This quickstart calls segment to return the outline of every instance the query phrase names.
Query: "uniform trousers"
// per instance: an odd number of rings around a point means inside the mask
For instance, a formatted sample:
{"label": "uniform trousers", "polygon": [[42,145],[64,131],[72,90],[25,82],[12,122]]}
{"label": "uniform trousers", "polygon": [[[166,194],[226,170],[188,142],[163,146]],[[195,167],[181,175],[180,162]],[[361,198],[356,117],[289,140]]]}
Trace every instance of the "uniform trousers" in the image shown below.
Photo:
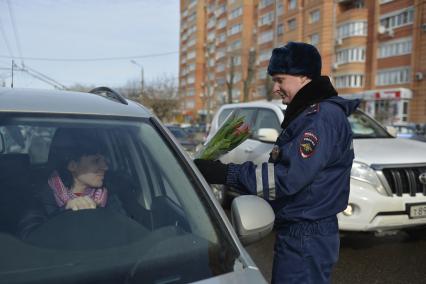
{"label": "uniform trousers", "polygon": [[282,284],[295,283],[300,284],[305,283],[309,284],[318,283],[330,283],[330,278],[333,267],[338,259],[340,242],[337,218],[338,217],[334,216],[315,221],[287,223],[281,224],[276,228],[276,240],[274,250],[274,256],[272,276],[272,284]]}

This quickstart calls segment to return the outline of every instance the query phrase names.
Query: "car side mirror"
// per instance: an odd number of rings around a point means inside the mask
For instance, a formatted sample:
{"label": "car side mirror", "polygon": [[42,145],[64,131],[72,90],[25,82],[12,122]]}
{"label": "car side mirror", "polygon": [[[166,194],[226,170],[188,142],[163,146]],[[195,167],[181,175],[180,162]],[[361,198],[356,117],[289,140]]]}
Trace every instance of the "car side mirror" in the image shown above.
{"label": "car side mirror", "polygon": [[276,142],[277,139],[279,134],[277,130],[273,128],[260,128],[257,132],[257,139],[258,139],[263,142],[273,143]]}
{"label": "car side mirror", "polygon": [[257,241],[269,234],[273,228],[275,216],[271,206],[263,199],[253,195],[243,195],[234,199],[231,206],[231,222],[241,242],[246,245]]}
{"label": "car side mirror", "polygon": [[393,126],[386,126],[386,129],[389,134],[394,137],[397,137],[397,128]]}

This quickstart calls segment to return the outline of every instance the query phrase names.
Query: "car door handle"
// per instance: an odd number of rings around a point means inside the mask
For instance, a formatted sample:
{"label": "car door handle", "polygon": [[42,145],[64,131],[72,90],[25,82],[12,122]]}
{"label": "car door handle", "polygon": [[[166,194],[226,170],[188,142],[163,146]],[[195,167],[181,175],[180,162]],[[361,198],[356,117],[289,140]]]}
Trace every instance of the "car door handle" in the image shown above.
{"label": "car door handle", "polygon": [[249,153],[253,152],[253,148],[252,147],[248,147],[244,149],[244,152]]}

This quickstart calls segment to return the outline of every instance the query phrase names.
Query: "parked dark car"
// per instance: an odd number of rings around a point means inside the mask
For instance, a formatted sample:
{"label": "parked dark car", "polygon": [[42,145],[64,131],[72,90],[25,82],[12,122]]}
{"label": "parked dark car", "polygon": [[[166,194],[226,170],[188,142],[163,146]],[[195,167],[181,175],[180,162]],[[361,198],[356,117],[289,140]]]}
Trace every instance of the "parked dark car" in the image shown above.
{"label": "parked dark car", "polygon": [[425,126],[420,124],[411,123],[408,123],[404,124],[397,124],[391,125],[396,129],[397,133],[397,137],[400,138],[404,138],[416,140],[426,142],[426,139]]}
{"label": "parked dark car", "polygon": [[197,145],[200,143],[196,140],[193,135],[192,135],[179,126],[173,125],[166,125],[166,126],[176,138],[186,151],[190,153],[194,153]]}

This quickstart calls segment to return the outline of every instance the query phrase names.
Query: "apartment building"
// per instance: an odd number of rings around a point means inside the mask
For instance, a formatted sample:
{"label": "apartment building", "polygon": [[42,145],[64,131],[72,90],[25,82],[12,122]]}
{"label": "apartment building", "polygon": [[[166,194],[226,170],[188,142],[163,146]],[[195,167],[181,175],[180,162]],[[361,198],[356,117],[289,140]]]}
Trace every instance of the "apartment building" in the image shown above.
{"label": "apartment building", "polygon": [[184,113],[187,120],[201,120],[208,121],[210,114],[222,103],[270,98],[272,83],[266,71],[272,49],[289,41],[303,41],[315,45],[319,50],[323,59],[323,74],[330,76],[336,88],[342,96],[362,99],[362,109],[387,124],[406,121],[426,123],[426,1],[422,0],[237,0],[181,0],[180,84],[179,91],[182,97]]}

